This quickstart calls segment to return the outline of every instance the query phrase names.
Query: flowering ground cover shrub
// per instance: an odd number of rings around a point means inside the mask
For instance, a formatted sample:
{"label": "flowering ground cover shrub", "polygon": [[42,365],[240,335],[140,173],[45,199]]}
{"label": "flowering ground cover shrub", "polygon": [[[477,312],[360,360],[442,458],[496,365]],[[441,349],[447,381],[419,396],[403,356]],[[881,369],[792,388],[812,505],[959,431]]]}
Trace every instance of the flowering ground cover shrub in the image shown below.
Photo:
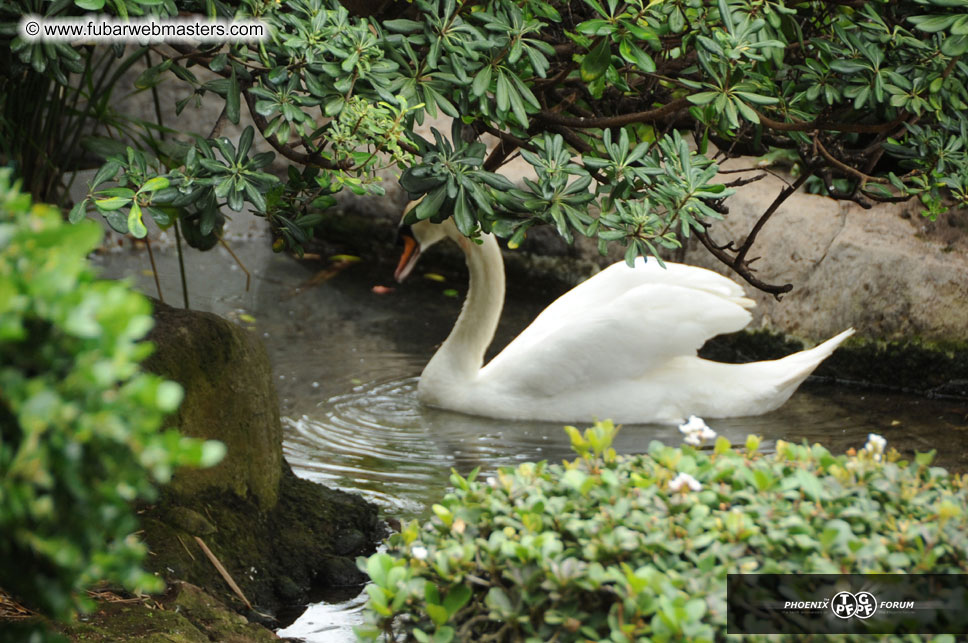
{"label": "flowering ground cover shrub", "polygon": [[366,625],[357,630],[361,638],[373,640],[385,634],[416,641],[718,640],[726,635],[726,579],[728,573],[968,573],[968,487],[964,478],[930,466],[932,454],[920,454],[910,463],[874,437],[860,452],[836,456],[822,447],[778,442],[775,453],[760,453],[760,439],[751,435],[740,449],[720,436],[711,448],[672,447],[653,441],[646,455],[618,456],[610,445],[616,428],[601,422],[583,433],[568,427],[578,458],[562,464],[527,463],[485,479],[452,475],[454,490],[433,508],[434,517],[423,526],[413,521],[389,539],[389,549],[360,562],[371,577]]}
{"label": "flowering ground cover shrub", "polygon": [[131,589],[161,590],[161,581],[139,567],[147,549],[133,534],[139,528],[130,502],[155,497],[155,483],[168,481],[175,466],[214,464],[225,450],[221,443],[182,437],[176,430],[159,431],[164,416],[178,407],[183,393],[178,384],[139,371],[138,363],[151,352],[151,345],[139,341],[152,325],[150,303],[123,283],[96,280],[85,258],[101,240],[101,228],[90,221],[76,226],[64,222],[58,209],[34,204],[9,183],[9,172],[0,172],[0,571],[0,586],[28,606],[54,618],[64,619],[90,603],[83,591],[97,580],[110,580]]}

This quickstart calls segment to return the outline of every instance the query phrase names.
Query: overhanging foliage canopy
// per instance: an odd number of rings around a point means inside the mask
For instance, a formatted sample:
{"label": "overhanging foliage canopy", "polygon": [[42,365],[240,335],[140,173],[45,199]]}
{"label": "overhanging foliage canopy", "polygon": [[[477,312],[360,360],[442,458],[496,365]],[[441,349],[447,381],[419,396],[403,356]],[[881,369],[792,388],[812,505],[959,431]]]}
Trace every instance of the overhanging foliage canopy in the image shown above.
{"label": "overhanging foliage canopy", "polygon": [[[788,195],[806,183],[832,197],[864,205],[920,198],[925,215],[935,217],[953,203],[968,204],[968,159],[965,152],[968,66],[968,0],[909,0],[905,1],[621,0],[420,0],[371,4],[320,0],[204,0],[63,0],[53,3],[22,0],[7,5],[61,16],[90,10],[132,15],[189,12],[224,17],[257,17],[271,27],[271,39],[254,45],[154,46],[133,52],[154,62],[137,81],[145,89],[173,77],[192,91],[175,106],[180,112],[205,93],[225,100],[210,132],[173,136],[162,127],[141,127],[120,149],[92,140],[87,147],[107,157],[88,195],[70,214],[75,221],[93,208],[119,230],[145,235],[144,215],[165,226],[178,219],[194,246],[214,245],[225,210],[250,208],[267,217],[279,236],[298,249],[340,189],[380,195],[377,171],[393,164],[403,170],[401,183],[412,196],[428,195],[413,216],[437,219],[452,215],[465,235],[480,227],[519,242],[533,224],[549,223],[568,241],[578,234],[627,246],[629,259],[695,234],[711,252],[758,288],[780,295],[792,286],[762,283],[749,267],[751,246],[760,228]],[[722,199],[756,177],[750,174],[720,177],[719,158],[770,153],[795,165],[795,178],[766,209],[746,240],[720,245],[710,237],[707,225],[727,212]],[[40,74],[69,85],[68,73],[87,74],[96,53],[90,47],[27,43],[15,38],[11,44],[18,65],[5,81]],[[253,129],[247,129],[236,146],[219,134],[225,121],[239,123],[246,104],[256,128],[292,166],[285,181],[265,172],[272,154],[252,154]],[[425,141],[411,133],[414,124],[442,113],[456,119],[452,134]],[[517,187],[500,174],[501,165],[518,153],[534,167],[537,177]],[[477,137],[486,132],[501,140],[489,156]]]}

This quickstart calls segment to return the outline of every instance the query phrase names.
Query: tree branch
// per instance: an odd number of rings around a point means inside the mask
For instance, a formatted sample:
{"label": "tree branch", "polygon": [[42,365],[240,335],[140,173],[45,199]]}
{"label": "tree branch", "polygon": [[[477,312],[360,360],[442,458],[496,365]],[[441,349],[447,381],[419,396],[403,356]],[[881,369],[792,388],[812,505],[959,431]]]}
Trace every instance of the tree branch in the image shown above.
{"label": "tree branch", "polygon": [[744,242],[737,252],[736,256],[734,260],[734,264],[746,264],[746,257],[754,242],[758,234],[767,222],[785,200],[800,188],[808,179],[812,175],[808,172],[805,172],[796,179],[793,184],[784,187],[768,208],[760,217],[754,225]]}
{"label": "tree branch", "polygon": [[825,159],[832,165],[838,169],[859,179],[864,183],[868,182],[886,184],[890,183],[889,179],[871,176],[844,163],[832,155],[823,145],[818,136],[813,138],[816,148]]}
{"label": "tree branch", "polygon": [[847,123],[827,122],[818,120],[810,122],[797,121],[789,123],[772,119],[755,110],[763,126],[779,131],[812,131],[816,130],[835,131],[853,133],[871,133],[875,134],[890,130],[902,122],[902,118],[897,118],[888,123],[874,124]]}
{"label": "tree branch", "polygon": [[789,283],[782,285],[775,285],[766,283],[755,277],[752,270],[746,262],[737,263],[725,250],[729,245],[721,247],[716,244],[710,239],[708,230],[695,233],[697,237],[710,253],[733,270],[751,285],[759,290],[772,294],[779,301],[785,293],[793,290],[793,285]]}
{"label": "tree branch", "polygon": [[542,110],[538,112],[537,117],[544,122],[572,128],[593,128],[598,129],[624,126],[632,123],[653,121],[688,107],[691,103],[685,98],[680,98],[655,109],[639,112],[606,117],[574,117],[558,114],[548,110]]}
{"label": "tree branch", "polygon": [[732,269],[751,285],[758,289],[771,294],[778,300],[782,298],[783,294],[792,290],[793,285],[788,283],[781,285],[768,284],[754,276],[754,271],[749,264],[754,260],[748,260],[747,256],[761,230],[786,199],[794,193],[807,181],[811,174],[807,172],[799,176],[794,183],[785,186],[755,224],[739,249],[735,251],[735,255],[730,255],[728,251],[733,250],[734,246],[732,242],[722,245],[718,245],[710,238],[708,228],[696,235],[708,251],[723,263]]}
{"label": "tree branch", "polygon": [[[308,166],[314,166],[329,170],[340,169],[346,170],[352,167],[352,161],[347,159],[338,163],[334,163],[317,153],[302,153],[287,144],[280,143],[275,136],[267,137],[262,137],[280,154],[291,161]],[[258,113],[255,108],[255,99],[243,88],[241,93],[244,97],[253,121],[261,132],[265,132],[269,124],[265,117]]]}

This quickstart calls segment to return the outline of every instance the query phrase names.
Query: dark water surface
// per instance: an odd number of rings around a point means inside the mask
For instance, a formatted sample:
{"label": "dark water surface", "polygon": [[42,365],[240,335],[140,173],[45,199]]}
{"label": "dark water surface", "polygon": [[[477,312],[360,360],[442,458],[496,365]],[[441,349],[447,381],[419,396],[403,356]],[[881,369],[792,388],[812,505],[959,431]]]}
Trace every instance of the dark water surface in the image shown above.
{"label": "dark water surface", "polygon": [[[403,287],[392,283],[392,256],[382,263],[330,261],[327,257],[301,263],[271,252],[266,241],[235,242],[232,247],[252,274],[252,285],[246,293],[244,273],[222,247],[206,253],[186,252],[186,264],[192,308],[214,312],[236,321],[260,336],[269,350],[279,395],[285,433],[284,453],[298,475],[362,495],[380,506],[384,515],[401,520],[425,517],[446,489],[451,468],[465,474],[477,466],[486,472],[525,461],[571,457],[568,438],[558,423],[512,423],[423,408],[415,400],[417,376],[456,318],[466,286],[463,274],[439,268],[431,253]],[[865,444],[868,433],[878,433],[904,454],[938,448],[937,464],[962,471],[968,468],[968,404],[808,383],[780,410],[755,418],[707,421],[711,428],[735,442],[742,442],[749,432],[764,436],[763,448],[770,449],[777,439],[819,441],[836,453]],[[280,634],[316,643],[350,641],[366,596],[354,592],[326,597]],[[513,283],[495,345],[503,346],[559,293],[538,285]],[[157,296],[146,253],[124,249],[97,258],[106,277],[129,276],[146,293]],[[627,425],[619,432],[615,446],[621,452],[644,452],[652,439],[678,445],[682,439],[675,426]],[[174,250],[154,250],[166,302],[181,306],[181,290]],[[392,292],[374,293],[374,286],[396,287]]]}

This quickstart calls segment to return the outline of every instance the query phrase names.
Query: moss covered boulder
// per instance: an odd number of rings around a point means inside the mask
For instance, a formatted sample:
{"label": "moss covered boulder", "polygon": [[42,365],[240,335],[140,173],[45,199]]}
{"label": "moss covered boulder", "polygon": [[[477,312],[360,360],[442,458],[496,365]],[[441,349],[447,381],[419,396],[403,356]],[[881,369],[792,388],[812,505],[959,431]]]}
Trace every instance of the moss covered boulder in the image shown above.
{"label": "moss covered boulder", "polygon": [[178,309],[155,301],[155,326],[148,338],[156,345],[156,352],[143,363],[145,368],[180,383],[186,393],[177,415],[169,419],[183,434],[220,440],[227,446],[227,455],[220,464],[209,469],[176,473],[167,492],[176,497],[193,497],[204,491],[225,491],[248,499],[264,510],[275,506],[282,467],[282,433],[276,393],[271,380],[271,368],[264,346],[245,330],[213,314]]}
{"label": "moss covered boulder", "polygon": [[222,440],[228,449],[223,462],[208,470],[179,470],[157,504],[143,508],[141,515],[145,540],[151,551],[145,565],[170,581],[186,581],[199,586],[230,605],[270,624],[277,611],[304,602],[311,588],[360,584],[364,579],[355,566],[355,557],[371,551],[385,532],[376,507],[355,496],[296,477],[282,456],[282,431],[268,357],[260,341],[249,332],[215,315],[177,309],[155,302],[156,325],[149,338],[156,344],[156,352],[145,364],[146,368],[182,384],[186,396],[178,414],[169,421],[187,435]]}

